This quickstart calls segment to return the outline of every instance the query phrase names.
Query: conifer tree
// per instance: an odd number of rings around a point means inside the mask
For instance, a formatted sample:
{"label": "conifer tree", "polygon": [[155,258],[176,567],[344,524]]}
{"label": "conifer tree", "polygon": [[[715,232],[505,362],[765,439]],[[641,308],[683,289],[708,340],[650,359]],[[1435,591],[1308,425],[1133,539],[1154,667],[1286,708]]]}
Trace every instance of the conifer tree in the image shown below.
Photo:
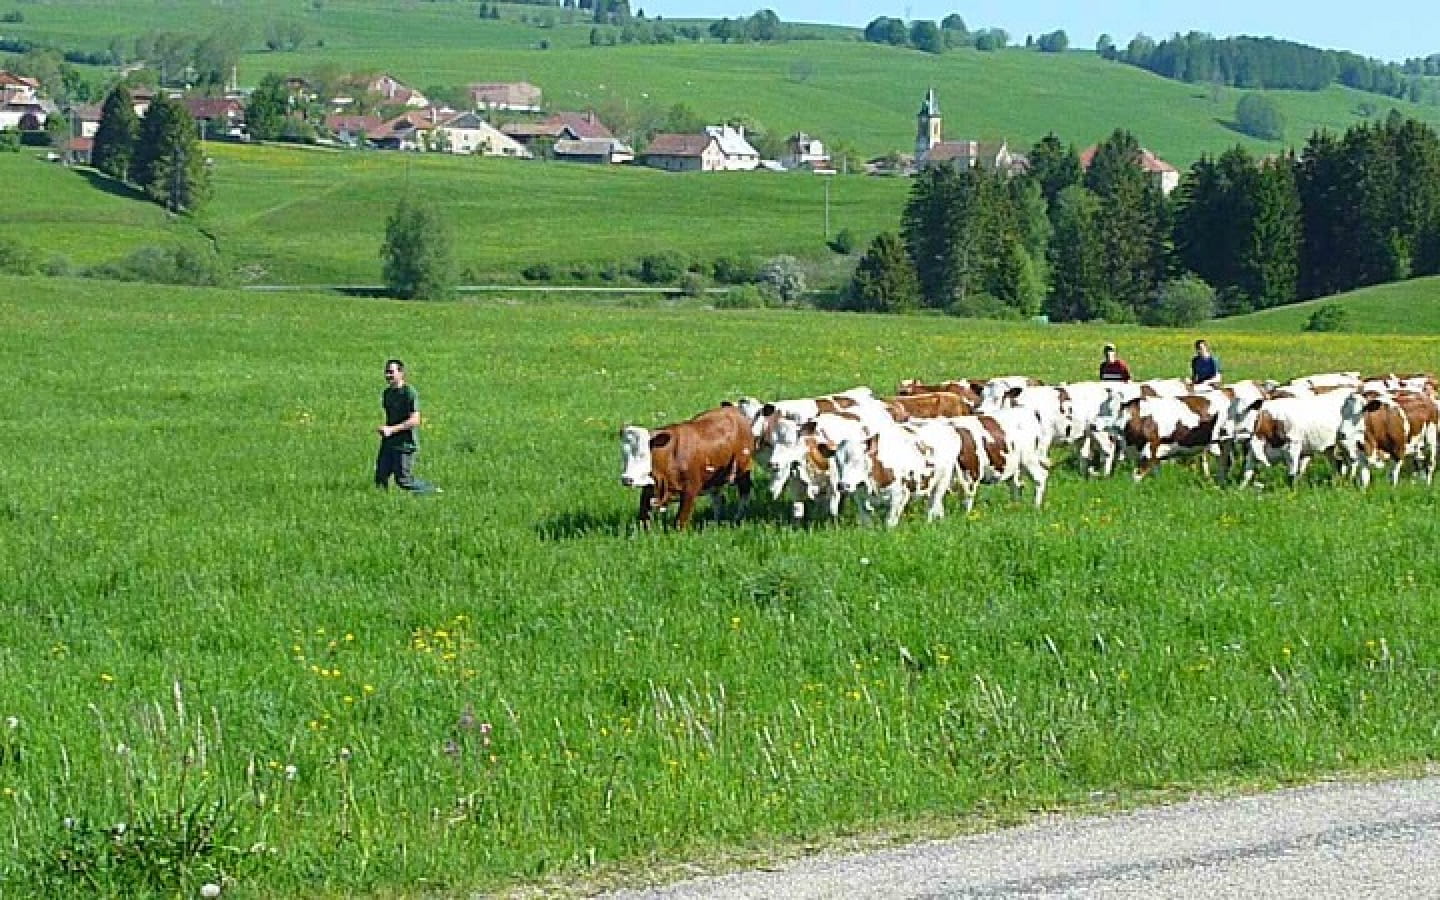
{"label": "conifer tree", "polygon": [[112,177],[123,180],[127,177],[139,130],[139,122],[133,107],[133,100],[125,84],[119,84],[107,96],[103,106],[99,126],[95,134],[91,158],[93,167]]}

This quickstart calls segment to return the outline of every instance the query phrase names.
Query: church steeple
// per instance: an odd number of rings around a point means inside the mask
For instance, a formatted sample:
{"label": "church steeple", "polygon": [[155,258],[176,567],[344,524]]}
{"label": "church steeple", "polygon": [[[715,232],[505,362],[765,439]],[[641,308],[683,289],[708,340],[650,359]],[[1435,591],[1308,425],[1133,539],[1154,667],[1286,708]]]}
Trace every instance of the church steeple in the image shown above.
{"label": "church steeple", "polygon": [[915,150],[915,159],[917,163],[923,162],[932,148],[943,140],[942,121],[935,90],[932,86],[927,93],[917,116],[917,130]]}

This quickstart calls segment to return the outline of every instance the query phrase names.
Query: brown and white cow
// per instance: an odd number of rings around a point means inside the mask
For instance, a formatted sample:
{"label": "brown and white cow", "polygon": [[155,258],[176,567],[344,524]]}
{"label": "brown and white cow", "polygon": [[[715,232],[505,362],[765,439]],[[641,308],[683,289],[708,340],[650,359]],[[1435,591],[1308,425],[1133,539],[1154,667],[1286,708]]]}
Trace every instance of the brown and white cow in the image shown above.
{"label": "brown and white cow", "polygon": [[678,496],[680,504],[674,523],[679,530],[688,527],[696,500],[701,493],[710,493],[716,518],[721,515],[720,490],[732,484],[738,491],[737,520],[744,515],[751,489],[751,467],[753,444],[749,420],[734,406],[729,404],[701,413],[690,420],[653,429],[627,425],[621,429],[622,463],[621,485],[641,488],[638,521],[647,528],[655,511],[663,513],[670,501]]}
{"label": "brown and white cow", "polygon": [[1440,425],[1440,413],[1434,399],[1423,393],[1408,392],[1392,394],[1380,390],[1349,394],[1341,408],[1341,423],[1337,439],[1337,453],[1349,462],[1362,488],[1368,487],[1371,467],[1383,466],[1387,457],[1391,463],[1389,478],[1392,485],[1397,485],[1405,459],[1413,459],[1417,474],[1427,485],[1432,482],[1435,469]]}
{"label": "brown and white cow", "polygon": [[1009,408],[998,410],[993,414],[952,418],[944,421],[959,435],[960,443],[953,482],[964,498],[966,513],[972,511],[979,484],[1009,483],[1014,499],[1019,498],[1026,475],[1035,483],[1034,506],[1042,506],[1049,475],[1049,462],[1045,448],[1049,444],[1045,425],[1033,410]]}
{"label": "brown and white cow", "polygon": [[855,499],[860,522],[868,523],[875,505],[883,506],[886,512],[885,523],[888,527],[897,526],[911,497],[925,497],[927,521],[944,517],[944,498],[949,491],[959,450],[959,442],[954,431],[940,420],[887,425],[863,441],[846,439],[831,451],[836,469],[837,487],[841,496]]}
{"label": "brown and white cow", "polygon": [[777,500],[789,489],[792,505],[792,516],[797,520],[805,517],[808,510],[823,511],[833,518],[838,515],[841,497],[837,485],[837,470],[832,458],[837,448],[848,442],[862,445],[874,432],[858,417],[849,411],[837,413],[823,413],[804,425],[783,417],[776,422],[772,432],[774,443],[766,464],[770,477],[770,496]]}
{"label": "brown and white cow", "polygon": [[942,392],[958,394],[973,406],[979,404],[981,392],[986,384],[984,379],[950,380],[932,383],[925,383],[916,379],[904,379],[899,384],[895,393],[900,396],[910,396],[922,394]]}
{"label": "brown and white cow", "polygon": [[934,418],[967,415],[974,411],[975,405],[959,393],[946,391],[899,395],[886,401],[891,408],[890,412],[895,421],[902,422],[912,418]]}
{"label": "brown and white cow", "polygon": [[1216,430],[1226,412],[1226,398],[1217,391],[1204,394],[1191,394],[1179,397],[1142,397],[1127,399],[1117,394],[1108,399],[1101,417],[1104,428],[1117,438],[1120,446],[1138,460],[1133,478],[1137,483],[1167,459],[1200,454],[1204,474],[1209,475],[1208,457],[1211,452]]}
{"label": "brown and white cow", "polygon": [[775,442],[774,428],[780,420],[787,419],[798,424],[804,424],[825,413],[850,412],[875,427],[893,421],[886,405],[867,387],[862,386],[839,393],[815,397],[769,402],[762,402],[748,396],[737,402],[740,409],[751,423],[757,461],[763,466],[767,463]]}
{"label": "brown and white cow", "polygon": [[1340,409],[1351,393],[1341,389],[1320,393],[1303,392],[1293,395],[1277,395],[1254,403],[1244,414],[1236,427],[1235,441],[1245,452],[1245,464],[1241,479],[1242,488],[1252,482],[1257,467],[1285,461],[1290,484],[1295,485],[1316,454],[1324,453],[1333,457],[1341,422]]}

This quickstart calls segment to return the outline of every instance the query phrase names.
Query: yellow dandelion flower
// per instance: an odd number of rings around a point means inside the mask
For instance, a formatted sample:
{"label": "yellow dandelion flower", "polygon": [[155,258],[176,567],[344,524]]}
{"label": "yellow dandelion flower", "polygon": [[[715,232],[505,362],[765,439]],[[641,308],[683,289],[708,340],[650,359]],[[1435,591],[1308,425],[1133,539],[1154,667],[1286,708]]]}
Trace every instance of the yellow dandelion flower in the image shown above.
{"label": "yellow dandelion flower", "polygon": [[114,676],[109,673],[101,673],[99,677],[103,683],[113,683],[115,679]]}

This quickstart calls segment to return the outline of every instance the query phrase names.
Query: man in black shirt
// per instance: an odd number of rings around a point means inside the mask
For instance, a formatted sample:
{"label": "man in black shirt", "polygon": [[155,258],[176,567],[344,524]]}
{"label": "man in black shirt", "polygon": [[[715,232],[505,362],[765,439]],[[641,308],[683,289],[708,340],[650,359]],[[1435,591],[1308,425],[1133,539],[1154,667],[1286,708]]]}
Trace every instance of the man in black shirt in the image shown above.
{"label": "man in black shirt", "polygon": [[420,493],[437,493],[440,489],[413,476],[413,458],[418,450],[417,431],[420,425],[418,393],[406,381],[404,362],[393,358],[386,361],[384,372],[388,385],[382,394],[382,404],[385,414],[385,423],[377,428],[381,440],[375,471],[375,484],[381,488],[388,488],[389,479],[393,476],[397,485],[404,490]]}

